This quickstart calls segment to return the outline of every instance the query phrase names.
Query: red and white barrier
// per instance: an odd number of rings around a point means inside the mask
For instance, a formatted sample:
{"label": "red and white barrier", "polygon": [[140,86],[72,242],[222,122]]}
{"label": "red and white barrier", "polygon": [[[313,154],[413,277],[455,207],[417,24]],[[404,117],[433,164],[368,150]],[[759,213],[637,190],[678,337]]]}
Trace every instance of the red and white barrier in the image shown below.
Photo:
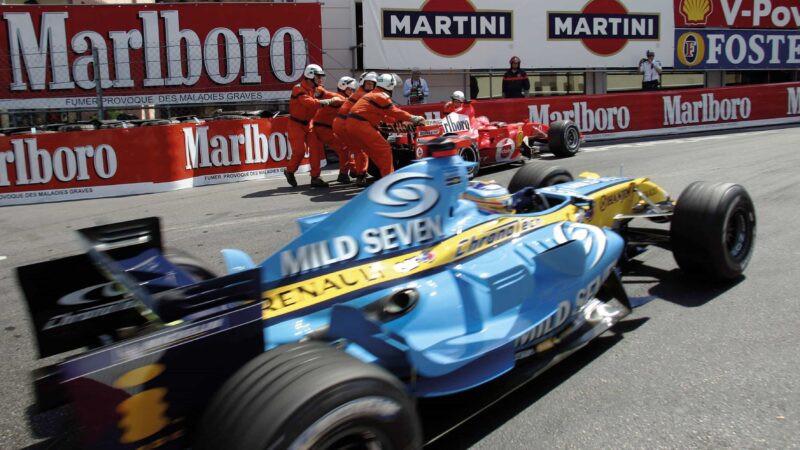
{"label": "red and white barrier", "polygon": [[[273,119],[229,120],[130,128],[103,129],[90,131],[27,134],[0,137],[0,205],[27,204],[158,192],[198,186],[264,178],[281,172],[292,155],[286,134],[287,118]],[[301,170],[309,170],[305,160]]]}
{"label": "red and white barrier", "polygon": [[[148,193],[212,184],[263,178],[281,172],[292,153],[286,135],[286,118],[187,123],[148,127],[105,129],[89,131],[0,136],[0,206]],[[516,122],[528,119],[539,123],[565,119],[574,120],[588,140],[677,134],[716,129],[725,129],[800,122],[800,83],[600,95],[475,101],[476,112],[497,121]],[[403,107],[414,113],[434,116],[440,113],[443,103]]]}
{"label": "red and white barrier", "polygon": [[[478,101],[472,102],[477,114],[486,116],[495,121],[518,122],[526,119],[536,122],[546,123],[567,119],[575,122],[588,141],[596,140],[678,134],[700,131],[738,128],[800,122],[800,83],[769,84],[709,89],[669,90],[662,91],[580,96],[551,97]],[[442,103],[402,107],[412,113],[432,117],[441,116]]]}

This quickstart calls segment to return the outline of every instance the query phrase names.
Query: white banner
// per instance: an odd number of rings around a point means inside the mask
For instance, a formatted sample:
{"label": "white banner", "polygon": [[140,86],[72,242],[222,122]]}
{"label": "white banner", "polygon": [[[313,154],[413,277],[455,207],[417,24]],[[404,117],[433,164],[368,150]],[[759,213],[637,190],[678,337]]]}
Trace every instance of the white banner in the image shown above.
{"label": "white banner", "polygon": [[364,2],[364,65],[371,69],[405,70],[414,67],[422,69],[478,69],[507,68],[512,55],[522,58],[522,68],[553,69],[622,68],[637,67],[647,50],[653,50],[664,67],[672,67],[674,58],[674,26],[673,3],[662,0],[561,0],[557,1],[503,0],[372,0]]}
{"label": "white banner", "polygon": [[[114,109],[164,105],[168,105],[218,103],[243,103],[285,99],[289,98],[291,91],[226,91],[222,92],[196,92],[160,94],[147,94],[123,96],[103,96],[103,103],[104,108]],[[76,109],[85,108],[89,109],[97,107],[97,96],[86,97],[38,98],[0,100],[0,110],[23,109]]]}

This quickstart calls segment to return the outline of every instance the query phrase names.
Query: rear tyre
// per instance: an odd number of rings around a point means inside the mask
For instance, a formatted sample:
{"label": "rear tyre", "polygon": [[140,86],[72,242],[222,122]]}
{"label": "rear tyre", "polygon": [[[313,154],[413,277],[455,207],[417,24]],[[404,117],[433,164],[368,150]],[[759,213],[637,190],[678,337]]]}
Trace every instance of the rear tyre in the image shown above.
{"label": "rear tyre", "polygon": [[567,182],[575,180],[568,170],[560,166],[540,163],[532,163],[524,166],[517,170],[509,184],[509,191],[513,193],[527,187],[539,188]]}
{"label": "rear tyre", "polygon": [[676,203],[670,231],[673,254],[678,266],[689,276],[711,278],[717,280],[731,280],[741,276],[752,256],[756,231],[756,217],[754,207],[750,196],[742,186],[730,183],[717,183],[693,182],[682,192]]}
{"label": "rear tyre", "polygon": [[168,248],[166,249],[164,254],[165,258],[186,272],[196,281],[202,281],[217,278],[215,272],[211,269],[202,261],[186,252],[181,250]]}
{"label": "rear tyre", "polygon": [[480,169],[480,159],[478,151],[474,144],[468,147],[463,147],[459,149],[459,156],[461,156],[464,161],[469,162],[475,163],[475,166],[468,169],[468,179],[472,179],[476,176]]}
{"label": "rear tyre", "polygon": [[357,448],[410,449],[422,447],[421,427],[412,402],[406,395],[402,384],[393,376],[378,366],[363,363],[318,341],[284,345],[260,355],[245,365],[226,382],[209,403],[197,430],[195,447],[205,449],[290,449],[303,448],[324,449]]}
{"label": "rear tyre", "polygon": [[581,143],[580,131],[573,121],[558,121],[551,123],[548,132],[548,147],[553,154],[558,157],[572,157],[579,151]]}
{"label": "rear tyre", "polygon": [[367,171],[368,174],[376,179],[380,179],[381,175],[379,167],[370,159]]}

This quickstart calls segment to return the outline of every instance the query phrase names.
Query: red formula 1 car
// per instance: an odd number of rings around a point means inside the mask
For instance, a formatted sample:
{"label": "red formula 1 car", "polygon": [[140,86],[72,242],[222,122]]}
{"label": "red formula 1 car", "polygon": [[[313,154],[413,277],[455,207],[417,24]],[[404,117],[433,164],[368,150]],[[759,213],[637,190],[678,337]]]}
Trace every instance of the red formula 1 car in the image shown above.
{"label": "red formula 1 car", "polygon": [[537,157],[546,152],[551,153],[558,157],[573,157],[579,150],[582,140],[578,127],[572,121],[557,121],[549,124],[535,123],[527,121],[515,123],[491,122],[484,116],[475,117],[453,112],[447,115],[444,119],[427,121],[425,125],[416,127],[408,123],[389,124],[382,128],[393,150],[395,168],[403,167],[415,160],[430,156],[433,150],[459,149],[459,154],[464,160],[477,163],[469,172],[470,179],[483,167],[518,162]]}

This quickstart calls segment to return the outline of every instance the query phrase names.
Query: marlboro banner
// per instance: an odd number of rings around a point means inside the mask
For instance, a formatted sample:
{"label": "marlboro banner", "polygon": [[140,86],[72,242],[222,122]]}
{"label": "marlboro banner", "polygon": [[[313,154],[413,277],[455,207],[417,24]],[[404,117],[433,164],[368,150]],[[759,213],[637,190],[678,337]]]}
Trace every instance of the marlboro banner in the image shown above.
{"label": "marlboro banner", "polygon": [[[25,204],[149,193],[206,185],[265,178],[280,173],[289,161],[292,151],[286,134],[287,118],[215,121],[145,127],[105,129],[90,131],[26,134],[0,137],[0,205]],[[307,159],[301,169],[308,170]]]}
{"label": "marlboro banner", "polygon": [[[559,120],[573,120],[588,140],[597,140],[633,137],[676,134],[717,129],[727,129],[786,123],[800,122],[800,83],[785,83],[759,86],[757,90],[750,86],[703,89],[677,90],[599,95],[551,97],[478,101],[472,101],[476,114],[485,116],[494,121],[517,122],[524,120],[542,123],[548,123]],[[402,107],[415,114],[423,114],[430,118],[442,117],[443,103]]]}
{"label": "marlboro banner", "polygon": [[93,48],[98,58],[99,77],[106,107],[119,108],[129,106],[171,104],[238,103],[287,98],[292,85],[299,79],[306,64],[322,60],[321,13],[319,4],[212,3],[188,4],[0,6],[0,109],[73,108],[96,108]]}
{"label": "marlboro banner", "polygon": [[[146,193],[277,176],[290,158],[291,151],[286,134],[286,118],[176,124],[154,127],[4,136],[0,136],[0,206]],[[526,120],[547,123],[560,120],[574,120],[588,141],[628,137],[666,135],[718,129],[729,129],[775,124],[800,123],[800,82],[768,85],[751,86],[597,95],[473,101],[476,112],[494,121],[519,122]],[[442,117],[443,103],[402,107],[416,114],[423,114],[430,118]]]}

